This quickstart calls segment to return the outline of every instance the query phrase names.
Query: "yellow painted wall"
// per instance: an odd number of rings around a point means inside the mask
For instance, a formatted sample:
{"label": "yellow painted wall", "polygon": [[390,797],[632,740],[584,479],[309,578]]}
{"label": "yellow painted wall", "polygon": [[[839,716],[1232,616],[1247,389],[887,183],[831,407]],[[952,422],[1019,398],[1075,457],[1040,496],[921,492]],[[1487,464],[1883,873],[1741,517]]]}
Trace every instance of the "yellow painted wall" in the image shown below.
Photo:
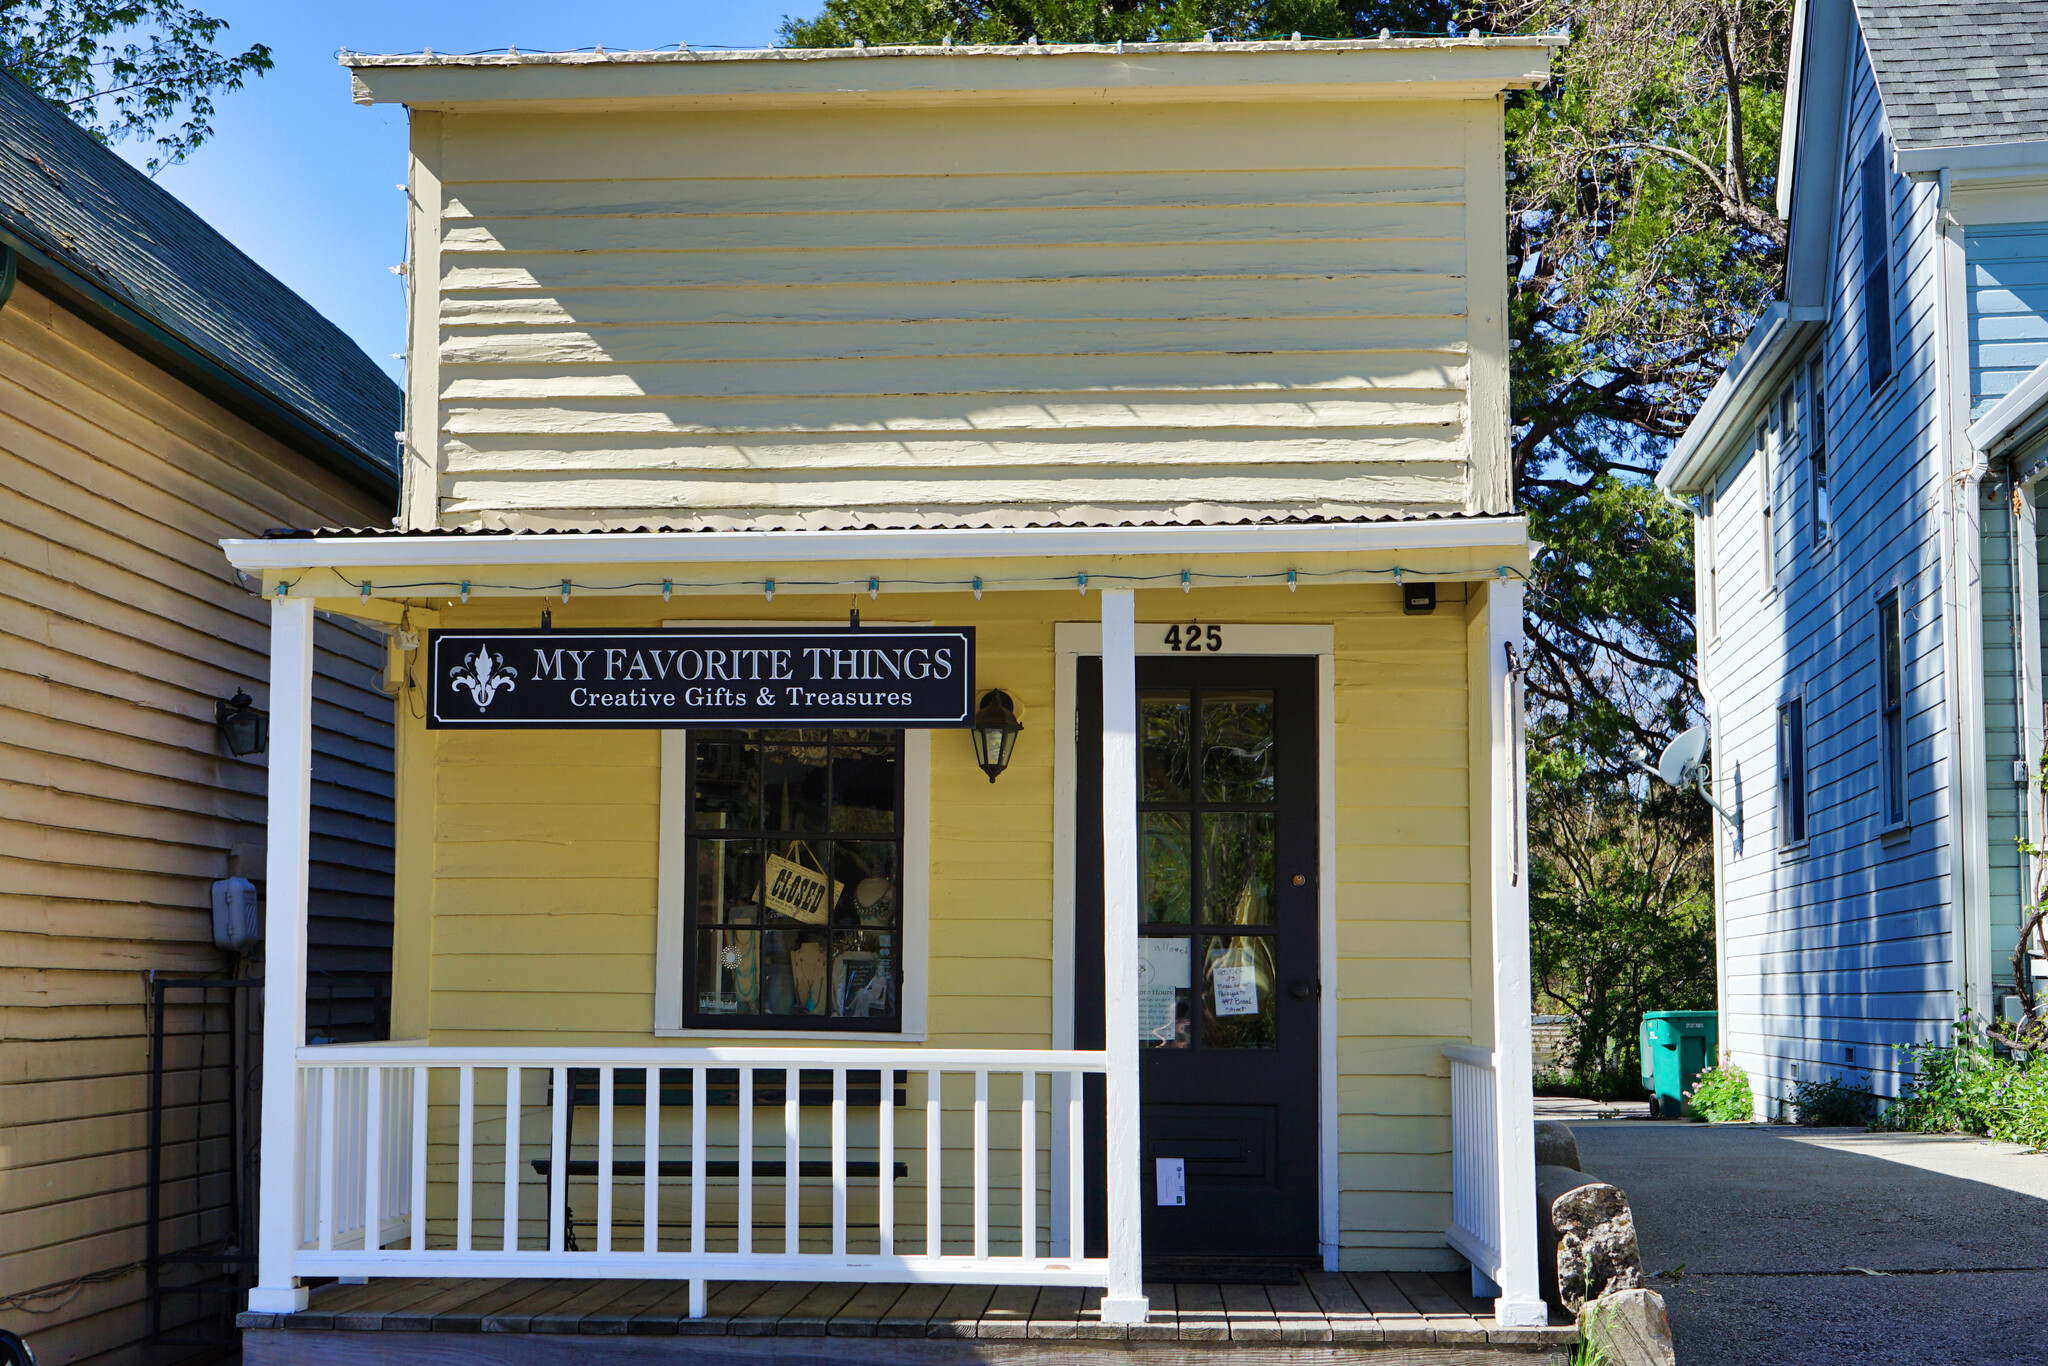
{"label": "yellow painted wall", "polygon": [[1257,102],[757,109],[712,106],[662,112],[417,112],[413,127],[414,374],[407,515],[413,525],[680,526],[921,525],[1231,519],[1256,509],[1343,516],[1505,511],[1505,287],[1498,99],[1331,100],[1327,91]]}
{"label": "yellow painted wall", "polygon": [[[1338,995],[1343,1260],[1351,1268],[1453,1266],[1441,1237],[1449,1212],[1449,1087],[1440,1045],[1482,1032],[1485,931],[1473,927],[1468,807],[1471,760],[1466,585],[1444,583],[1433,616],[1404,616],[1391,586],[1141,591],[1138,619],[1332,624],[1336,635],[1338,962],[1323,977]],[[653,1038],[659,740],[657,732],[428,732],[406,707],[401,741],[396,1033],[443,1044],[650,1045]],[[1053,793],[1054,709],[1054,623],[1094,618],[1095,602],[1067,593],[992,593],[979,603],[962,592],[860,599],[866,622],[925,620],[978,628],[978,685],[1005,687],[1024,706],[1026,731],[1014,765],[992,786],[974,766],[964,732],[933,735],[929,1033],[933,1046],[1046,1047],[1052,1039]],[[557,626],[652,625],[666,618],[827,621],[846,611],[846,598],[760,598],[692,599],[685,612],[651,598],[549,602]],[[527,625],[539,614],[534,602],[443,603],[442,625]]]}

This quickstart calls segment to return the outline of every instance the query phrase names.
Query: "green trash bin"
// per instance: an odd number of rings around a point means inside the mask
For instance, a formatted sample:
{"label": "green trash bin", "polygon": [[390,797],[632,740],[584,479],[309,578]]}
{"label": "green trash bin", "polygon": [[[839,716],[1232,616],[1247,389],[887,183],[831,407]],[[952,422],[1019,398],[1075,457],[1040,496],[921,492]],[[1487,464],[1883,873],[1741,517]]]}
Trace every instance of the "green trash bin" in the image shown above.
{"label": "green trash bin", "polygon": [[1685,1112],[1684,1094],[1694,1086],[1700,1072],[1714,1063],[1718,1055],[1718,1013],[1714,1011],[1647,1011],[1640,1026],[1641,1080],[1649,1094],[1654,1115],[1663,1118],[1680,1118]]}

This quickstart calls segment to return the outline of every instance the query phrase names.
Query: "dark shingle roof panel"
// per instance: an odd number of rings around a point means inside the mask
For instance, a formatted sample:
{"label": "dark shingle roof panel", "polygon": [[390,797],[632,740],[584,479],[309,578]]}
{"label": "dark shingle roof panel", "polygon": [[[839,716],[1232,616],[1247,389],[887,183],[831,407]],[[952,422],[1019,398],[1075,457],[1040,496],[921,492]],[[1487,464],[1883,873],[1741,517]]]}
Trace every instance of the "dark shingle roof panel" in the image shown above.
{"label": "dark shingle roof panel", "polygon": [[2039,0],[1855,0],[1893,136],[1902,149],[2048,139],[2048,11]]}
{"label": "dark shingle roof panel", "polygon": [[0,75],[0,225],[144,316],[394,477],[398,467],[393,433],[401,423],[401,390],[347,335],[171,195],[72,123],[51,104],[11,78]]}

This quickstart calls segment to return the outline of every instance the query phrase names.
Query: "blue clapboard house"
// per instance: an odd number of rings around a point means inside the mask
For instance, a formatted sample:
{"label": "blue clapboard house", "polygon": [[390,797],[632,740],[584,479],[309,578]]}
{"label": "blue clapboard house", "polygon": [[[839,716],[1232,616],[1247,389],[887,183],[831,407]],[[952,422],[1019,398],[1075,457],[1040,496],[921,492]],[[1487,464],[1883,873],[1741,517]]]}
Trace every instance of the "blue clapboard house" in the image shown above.
{"label": "blue clapboard house", "polygon": [[[1712,728],[1712,785],[1733,820],[1717,823],[1718,970],[1723,1046],[1750,1075],[1763,1113],[1782,1113],[1797,1082],[1838,1078],[1894,1095],[1909,1064],[1894,1045],[1941,1038],[1959,1011],[2010,1012],[2016,945],[2037,877],[2018,840],[2048,844],[2043,807],[2041,532],[2048,471],[2048,27],[2038,3],[1955,0],[1804,0],[1797,6],[1777,197],[1791,228],[1784,298],[1766,311],[1662,470],[1658,483],[1695,510],[1701,674]],[[2031,957],[2019,971],[2048,973],[2048,959]]]}

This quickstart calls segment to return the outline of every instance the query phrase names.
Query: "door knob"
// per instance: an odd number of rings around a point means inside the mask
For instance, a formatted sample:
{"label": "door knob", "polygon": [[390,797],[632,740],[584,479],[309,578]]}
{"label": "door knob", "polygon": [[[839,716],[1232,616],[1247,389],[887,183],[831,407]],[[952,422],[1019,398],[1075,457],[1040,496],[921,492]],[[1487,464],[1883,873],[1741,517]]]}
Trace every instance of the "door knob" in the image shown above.
{"label": "door knob", "polygon": [[1288,989],[1290,997],[1295,1000],[1300,1001],[1309,999],[1312,994],[1319,994],[1318,985],[1307,981],[1296,981],[1291,983]]}
{"label": "door knob", "polygon": [[1305,885],[1306,879],[1304,874],[1295,874],[1292,879],[1292,884],[1297,887]]}

